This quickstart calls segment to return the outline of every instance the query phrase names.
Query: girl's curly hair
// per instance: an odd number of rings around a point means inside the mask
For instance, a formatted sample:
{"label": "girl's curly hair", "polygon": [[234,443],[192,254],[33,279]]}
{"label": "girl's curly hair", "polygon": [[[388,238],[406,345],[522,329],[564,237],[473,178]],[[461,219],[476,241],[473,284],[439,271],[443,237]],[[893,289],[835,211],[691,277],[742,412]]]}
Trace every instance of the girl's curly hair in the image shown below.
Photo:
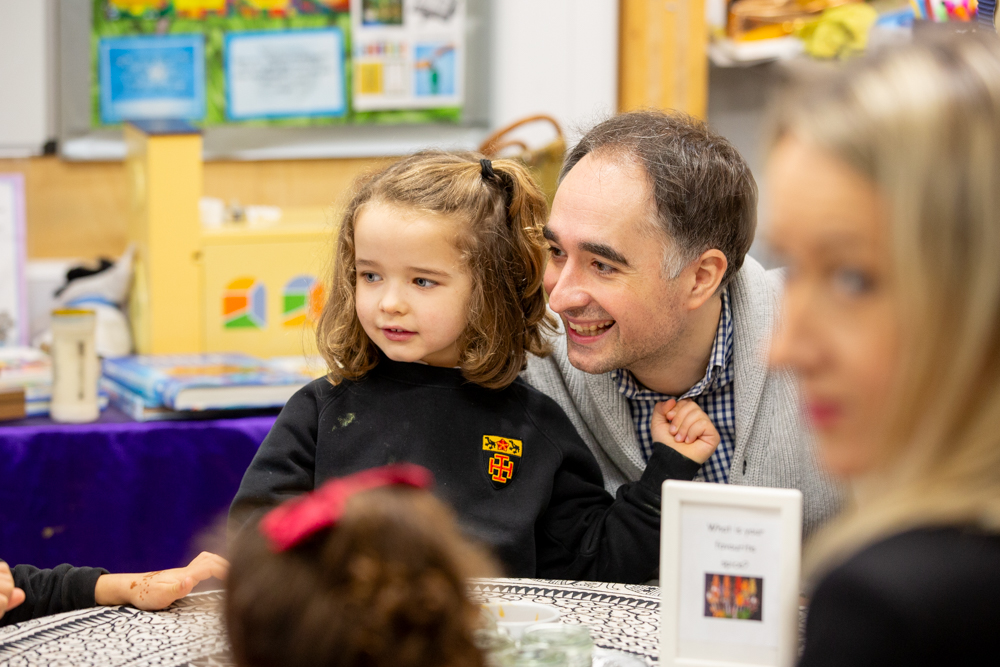
{"label": "girl's curly hair", "polygon": [[243,667],[484,667],[483,657],[473,644],[472,634],[481,611],[465,596],[468,577],[492,575],[497,571],[491,560],[461,536],[449,510],[428,492],[399,486],[366,491],[351,498],[339,523],[287,551],[274,553],[256,530],[243,531],[235,543],[227,584],[225,619],[236,663]]}

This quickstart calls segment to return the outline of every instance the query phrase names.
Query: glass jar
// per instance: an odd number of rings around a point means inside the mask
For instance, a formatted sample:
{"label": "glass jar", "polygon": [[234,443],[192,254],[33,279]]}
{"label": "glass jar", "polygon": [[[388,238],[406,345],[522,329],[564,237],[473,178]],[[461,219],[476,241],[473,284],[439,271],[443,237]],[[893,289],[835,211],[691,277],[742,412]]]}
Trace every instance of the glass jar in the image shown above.
{"label": "glass jar", "polygon": [[522,640],[522,647],[526,648],[538,646],[545,646],[565,653],[568,667],[591,667],[594,645],[589,629],[586,625],[560,623],[543,623],[531,626],[525,630]]}
{"label": "glass jar", "polygon": [[538,644],[528,646],[522,645],[516,652],[514,659],[514,667],[570,667],[565,652],[547,645]]}
{"label": "glass jar", "polygon": [[473,631],[473,641],[476,647],[483,653],[486,667],[513,667],[516,653],[516,644],[506,631],[500,630],[490,614],[484,613],[482,620],[483,626]]}

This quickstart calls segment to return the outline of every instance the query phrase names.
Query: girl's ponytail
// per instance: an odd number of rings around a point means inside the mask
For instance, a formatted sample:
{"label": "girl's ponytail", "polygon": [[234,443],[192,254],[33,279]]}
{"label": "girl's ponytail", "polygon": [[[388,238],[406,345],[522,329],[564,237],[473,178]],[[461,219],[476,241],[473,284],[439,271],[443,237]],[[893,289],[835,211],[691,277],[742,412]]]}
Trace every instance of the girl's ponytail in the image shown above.
{"label": "girl's ponytail", "polygon": [[546,200],[526,167],[518,161],[509,159],[496,160],[480,159],[480,175],[495,204],[479,223],[479,242],[471,260],[481,266],[480,283],[488,276],[492,284],[482,285],[474,296],[480,306],[470,319],[470,340],[463,366],[469,379],[485,386],[504,387],[513,382],[526,364],[528,353],[543,355],[549,353],[543,330],[553,330],[553,321],[547,314],[542,282],[546,256],[542,231],[547,211]]}

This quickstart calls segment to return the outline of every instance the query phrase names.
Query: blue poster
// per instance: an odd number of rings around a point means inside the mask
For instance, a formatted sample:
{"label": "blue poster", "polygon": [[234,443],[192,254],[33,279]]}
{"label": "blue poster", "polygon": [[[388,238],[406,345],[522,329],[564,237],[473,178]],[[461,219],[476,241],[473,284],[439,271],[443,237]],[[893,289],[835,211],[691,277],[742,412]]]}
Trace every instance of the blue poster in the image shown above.
{"label": "blue poster", "polygon": [[203,120],[205,113],[205,64],[203,35],[170,35],[111,38],[101,38],[99,45],[100,110],[102,123],[117,123],[126,120],[163,119]]}

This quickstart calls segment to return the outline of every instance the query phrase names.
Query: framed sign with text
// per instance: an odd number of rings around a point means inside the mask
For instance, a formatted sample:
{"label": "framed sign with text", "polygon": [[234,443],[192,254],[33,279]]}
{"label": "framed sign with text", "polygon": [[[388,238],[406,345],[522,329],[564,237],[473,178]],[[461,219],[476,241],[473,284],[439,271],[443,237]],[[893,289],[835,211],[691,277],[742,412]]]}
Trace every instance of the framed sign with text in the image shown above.
{"label": "framed sign with text", "polygon": [[796,658],[801,551],[802,496],[798,490],[747,487],[670,480],[663,484],[661,539],[661,664],[670,667],[790,667]]}

